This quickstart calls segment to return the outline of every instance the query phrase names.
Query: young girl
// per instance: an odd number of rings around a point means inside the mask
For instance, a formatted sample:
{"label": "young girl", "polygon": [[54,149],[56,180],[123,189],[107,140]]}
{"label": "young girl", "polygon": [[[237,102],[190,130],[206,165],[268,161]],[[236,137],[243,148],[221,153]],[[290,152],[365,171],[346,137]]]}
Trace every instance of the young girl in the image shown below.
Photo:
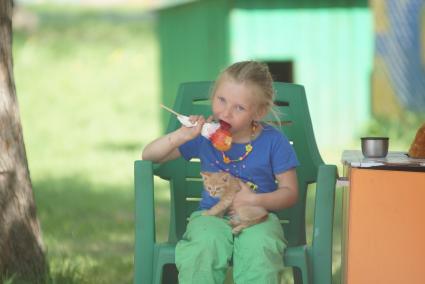
{"label": "young girl", "polygon": [[[187,160],[196,157],[201,160],[201,170],[211,172],[226,171],[251,185],[241,182],[242,189],[236,196],[232,205],[233,209],[247,205],[261,206],[271,212],[289,207],[296,203],[298,195],[298,188],[295,168],[298,164],[295,152],[285,136],[272,126],[259,122],[272,110],[274,94],[272,78],[267,65],[254,61],[234,63],[222,72],[215,84],[212,95],[212,110],[214,119],[224,121],[230,124],[233,141],[232,147],[226,153],[215,149],[209,140],[200,135],[202,127],[206,120],[201,116],[190,116],[191,122],[198,122],[197,127],[184,127],[157,139],[145,147],[141,158],[158,162],[163,162],[182,156]],[[202,215],[202,211],[210,208],[219,201],[212,197],[204,189],[199,210],[192,214],[182,240],[178,242],[176,249],[176,264],[179,271],[179,283],[223,283],[229,263],[233,260],[233,276],[235,283],[249,284],[280,283],[280,275],[283,268],[283,252],[286,245],[281,225],[275,214],[270,213],[266,221],[245,229],[237,236],[232,235],[232,229],[225,218]]]}

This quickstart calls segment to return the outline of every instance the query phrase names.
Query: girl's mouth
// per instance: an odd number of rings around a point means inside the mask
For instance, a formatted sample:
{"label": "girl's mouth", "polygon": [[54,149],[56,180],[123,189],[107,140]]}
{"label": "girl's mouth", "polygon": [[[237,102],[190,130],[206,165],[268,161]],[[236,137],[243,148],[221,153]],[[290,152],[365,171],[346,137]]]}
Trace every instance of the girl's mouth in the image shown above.
{"label": "girl's mouth", "polygon": [[231,125],[227,122],[223,120],[219,120],[220,126],[222,129],[229,130],[231,127]]}

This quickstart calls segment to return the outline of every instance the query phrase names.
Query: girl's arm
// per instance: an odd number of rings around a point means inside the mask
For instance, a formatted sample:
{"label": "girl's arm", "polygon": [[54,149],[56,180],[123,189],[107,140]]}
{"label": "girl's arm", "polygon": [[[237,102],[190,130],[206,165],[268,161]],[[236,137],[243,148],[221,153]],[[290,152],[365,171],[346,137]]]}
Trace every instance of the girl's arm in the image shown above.
{"label": "girl's arm", "polygon": [[178,147],[190,140],[196,137],[201,133],[202,127],[205,122],[204,117],[200,116],[190,116],[190,122],[198,122],[197,126],[193,127],[187,127],[183,126],[175,131],[158,138],[150,143],[143,149],[142,156],[142,160],[148,160],[152,161],[156,163],[160,163],[178,158],[180,154]]}
{"label": "girl's arm", "polygon": [[280,174],[276,175],[276,179],[278,182],[278,188],[274,192],[258,194],[253,193],[245,183],[241,182],[242,190],[237,194],[233,203],[233,207],[236,208],[240,206],[247,205],[259,206],[264,208],[270,211],[275,210],[279,210],[293,206],[297,202],[298,198],[298,185],[296,171],[295,169],[291,169],[287,171]]}

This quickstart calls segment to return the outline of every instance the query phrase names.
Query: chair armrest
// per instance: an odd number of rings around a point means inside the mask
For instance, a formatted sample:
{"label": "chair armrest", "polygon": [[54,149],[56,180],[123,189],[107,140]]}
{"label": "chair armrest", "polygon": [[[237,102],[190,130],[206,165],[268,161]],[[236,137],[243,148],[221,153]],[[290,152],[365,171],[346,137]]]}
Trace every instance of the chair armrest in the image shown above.
{"label": "chair armrest", "polygon": [[153,263],[152,263],[154,251],[155,236],[154,187],[153,163],[151,161],[137,160],[134,164],[134,168],[135,204],[135,254],[134,258],[135,270],[135,283],[142,283],[142,279],[152,279]]}
{"label": "chair armrest", "polygon": [[331,283],[332,273],[332,245],[333,219],[335,199],[335,185],[337,177],[337,169],[335,165],[326,165],[324,164],[319,166],[316,188],[316,194],[313,229],[313,239],[310,253],[314,256],[311,258],[315,260],[312,266],[315,283]]}
{"label": "chair armrest", "polygon": [[284,256],[284,262],[285,266],[289,266],[296,267],[300,270],[302,279],[302,283],[310,284],[312,280],[311,273],[311,264],[308,259],[308,250],[306,244],[301,246],[291,247],[286,248]]}

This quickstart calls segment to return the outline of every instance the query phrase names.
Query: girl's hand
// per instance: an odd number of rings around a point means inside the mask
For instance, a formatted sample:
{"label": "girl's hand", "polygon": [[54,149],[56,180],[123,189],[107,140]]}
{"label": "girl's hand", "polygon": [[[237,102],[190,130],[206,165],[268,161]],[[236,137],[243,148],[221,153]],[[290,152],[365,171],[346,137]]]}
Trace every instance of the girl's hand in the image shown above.
{"label": "girl's hand", "polygon": [[241,189],[236,195],[233,201],[231,211],[237,210],[238,207],[250,205],[256,205],[256,200],[257,194],[252,191],[248,185],[241,181],[239,181],[239,186],[240,184]]}
{"label": "girl's hand", "polygon": [[192,115],[188,117],[190,118],[189,119],[192,123],[196,123],[197,121],[197,125],[193,127],[187,127],[183,125],[181,126],[180,130],[184,138],[184,139],[188,141],[193,139],[198,136],[201,132],[204,124],[206,122],[204,116]]}

